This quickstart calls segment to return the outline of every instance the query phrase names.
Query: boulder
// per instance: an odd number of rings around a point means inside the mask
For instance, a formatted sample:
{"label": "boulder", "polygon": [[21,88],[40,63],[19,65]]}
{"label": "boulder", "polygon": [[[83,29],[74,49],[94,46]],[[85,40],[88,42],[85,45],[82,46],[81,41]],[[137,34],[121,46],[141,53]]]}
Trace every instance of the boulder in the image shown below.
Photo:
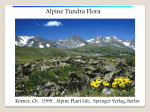
{"label": "boulder", "polygon": [[23,68],[21,67],[19,67],[18,66],[17,71],[19,71]]}
{"label": "boulder", "polygon": [[76,59],[81,59],[81,56],[77,56]]}
{"label": "boulder", "polygon": [[62,67],[70,65],[67,63],[60,63],[59,66]]}
{"label": "boulder", "polygon": [[108,66],[105,66],[106,70],[109,71],[114,71],[115,69],[115,64],[112,64]]}
{"label": "boulder", "polygon": [[112,72],[105,74],[104,79],[103,77],[103,81],[112,82],[113,82],[114,78],[115,78],[115,74],[113,70]]}
{"label": "boulder", "polygon": [[108,88],[105,87],[102,91],[103,94],[108,95],[113,93],[113,91],[108,89]]}
{"label": "boulder", "polygon": [[135,67],[131,67],[130,65],[129,70],[129,71],[135,74]]}
{"label": "boulder", "polygon": [[50,66],[41,66],[41,71],[43,71],[47,69],[50,69],[52,67]]}
{"label": "boulder", "polygon": [[135,74],[132,74],[132,72],[128,72],[128,71],[123,75],[126,76],[127,76],[131,79],[135,79]]}
{"label": "boulder", "polygon": [[56,95],[54,91],[53,93],[50,93],[52,94],[48,97],[55,97]]}
{"label": "boulder", "polygon": [[44,93],[43,97],[48,97],[50,95],[50,91],[52,90],[48,89],[44,89]]}
{"label": "boulder", "polygon": [[101,71],[99,70],[101,69],[92,67],[88,66],[90,67],[85,67],[84,69],[85,73],[86,71],[90,71],[95,73],[99,73]]}
{"label": "boulder", "polygon": [[23,68],[23,75],[27,76],[31,74],[33,71],[32,72],[31,68]]}
{"label": "boulder", "polygon": [[53,82],[49,82],[45,84],[45,88],[50,89],[52,88],[50,87],[54,87],[54,83]]}
{"label": "boulder", "polygon": [[30,63],[26,63],[23,68],[31,68],[31,64]]}
{"label": "boulder", "polygon": [[71,59],[71,57],[68,57],[63,60],[61,60],[63,61],[61,62],[70,63]]}
{"label": "boulder", "polygon": [[75,78],[79,79],[80,77],[74,72],[72,72],[68,74],[69,78]]}
{"label": "boulder", "polygon": [[24,90],[15,90],[15,96],[17,97],[18,96],[22,96],[24,94]]}

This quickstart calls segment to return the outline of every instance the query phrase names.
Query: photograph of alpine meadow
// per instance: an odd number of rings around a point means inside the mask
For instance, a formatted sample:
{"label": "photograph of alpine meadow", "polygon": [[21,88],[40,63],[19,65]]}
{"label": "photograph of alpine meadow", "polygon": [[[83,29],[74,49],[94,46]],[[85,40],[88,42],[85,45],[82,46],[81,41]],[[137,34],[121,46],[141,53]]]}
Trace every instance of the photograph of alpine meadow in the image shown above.
{"label": "photograph of alpine meadow", "polygon": [[135,19],[15,19],[15,97],[135,97],[135,30]]}

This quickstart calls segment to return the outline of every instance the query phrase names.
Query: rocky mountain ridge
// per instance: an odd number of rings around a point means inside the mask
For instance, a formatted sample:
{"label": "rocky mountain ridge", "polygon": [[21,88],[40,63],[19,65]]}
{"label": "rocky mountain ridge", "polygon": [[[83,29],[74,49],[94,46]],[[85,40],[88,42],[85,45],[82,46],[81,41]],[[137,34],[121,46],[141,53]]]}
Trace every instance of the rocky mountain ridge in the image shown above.
{"label": "rocky mountain ridge", "polygon": [[[98,36],[92,39],[89,39],[85,41],[84,39],[80,37],[76,34],[66,39],[62,40],[58,40],[52,41],[42,38],[38,36],[30,36],[32,37],[26,36],[15,36],[15,45],[20,46],[34,47],[41,48],[52,47],[56,47],[62,49],[68,49],[84,46],[90,44],[95,44],[106,45],[108,43],[114,46],[116,46],[122,48],[126,48],[124,47],[135,50],[135,39],[124,41],[120,39],[119,38],[114,36],[106,37]],[[112,42],[119,42],[117,43],[113,44],[115,43]]]}

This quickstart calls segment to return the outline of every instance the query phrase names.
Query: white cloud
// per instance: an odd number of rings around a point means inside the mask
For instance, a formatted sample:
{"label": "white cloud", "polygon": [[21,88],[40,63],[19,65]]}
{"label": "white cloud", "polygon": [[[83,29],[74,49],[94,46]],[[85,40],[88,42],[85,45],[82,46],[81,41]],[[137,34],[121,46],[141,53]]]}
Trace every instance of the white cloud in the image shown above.
{"label": "white cloud", "polygon": [[39,25],[39,23],[37,23],[35,24]]}
{"label": "white cloud", "polygon": [[45,26],[62,26],[64,25],[60,22],[54,21],[50,21],[47,23],[42,25]]}

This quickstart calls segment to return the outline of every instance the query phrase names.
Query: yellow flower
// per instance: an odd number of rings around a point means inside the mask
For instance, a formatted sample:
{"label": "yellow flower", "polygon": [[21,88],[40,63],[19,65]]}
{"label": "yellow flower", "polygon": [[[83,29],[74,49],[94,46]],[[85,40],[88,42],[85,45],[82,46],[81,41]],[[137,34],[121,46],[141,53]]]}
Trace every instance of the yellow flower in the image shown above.
{"label": "yellow flower", "polygon": [[91,86],[94,86],[95,84],[95,82],[93,80],[91,83]]}
{"label": "yellow flower", "polygon": [[96,82],[100,84],[102,81],[99,77],[96,81]]}
{"label": "yellow flower", "polygon": [[132,81],[130,80],[128,80],[128,83],[132,83]]}
{"label": "yellow flower", "polygon": [[116,77],[114,80],[118,85],[120,83],[120,79]]}
{"label": "yellow flower", "polygon": [[123,84],[127,83],[127,80],[123,79],[120,79],[121,83],[125,83]]}
{"label": "yellow flower", "polygon": [[117,83],[115,82],[113,82],[112,85],[112,87],[115,87]]}
{"label": "yellow flower", "polygon": [[124,83],[119,84],[120,87],[124,88],[125,87]]}
{"label": "yellow flower", "polygon": [[109,86],[109,83],[106,81],[105,81],[102,83],[106,86]]}
{"label": "yellow flower", "polygon": [[132,82],[128,77],[125,79],[127,83],[132,83]]}
{"label": "yellow flower", "polygon": [[99,87],[101,85],[99,83],[95,82],[94,87]]}
{"label": "yellow flower", "polygon": [[25,86],[23,85],[22,85],[23,87]]}
{"label": "yellow flower", "polygon": [[89,71],[88,74],[92,74],[93,73]]}

